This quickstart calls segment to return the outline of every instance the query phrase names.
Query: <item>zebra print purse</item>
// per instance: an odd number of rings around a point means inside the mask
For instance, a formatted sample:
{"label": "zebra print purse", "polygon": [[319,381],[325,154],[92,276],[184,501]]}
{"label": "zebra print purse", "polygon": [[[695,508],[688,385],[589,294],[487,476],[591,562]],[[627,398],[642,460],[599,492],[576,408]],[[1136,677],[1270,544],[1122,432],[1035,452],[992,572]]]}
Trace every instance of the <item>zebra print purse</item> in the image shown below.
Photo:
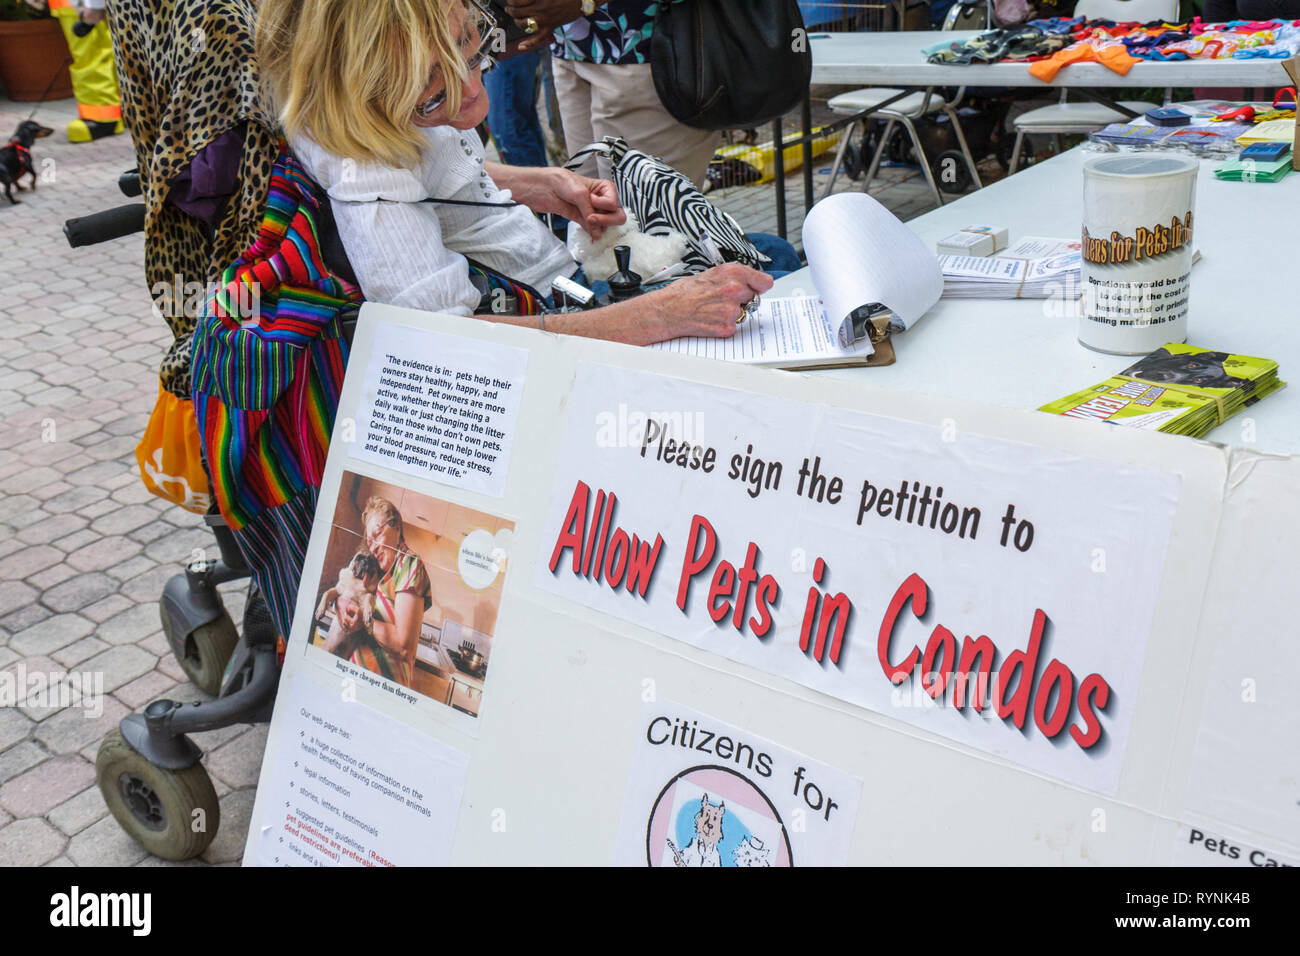
{"label": "zebra print purse", "polygon": [[750,242],[734,218],[711,203],[688,178],[658,158],[632,148],[622,138],[607,137],[600,143],[592,144],[574,154],[565,165],[573,169],[591,154],[606,157],[613,166],[615,183],[621,203],[639,223],[642,233],[662,236],[674,231],[688,238],[688,246],[683,262],[691,273],[701,272],[715,264],[700,236],[706,235],[726,260],[758,268],[771,261]]}

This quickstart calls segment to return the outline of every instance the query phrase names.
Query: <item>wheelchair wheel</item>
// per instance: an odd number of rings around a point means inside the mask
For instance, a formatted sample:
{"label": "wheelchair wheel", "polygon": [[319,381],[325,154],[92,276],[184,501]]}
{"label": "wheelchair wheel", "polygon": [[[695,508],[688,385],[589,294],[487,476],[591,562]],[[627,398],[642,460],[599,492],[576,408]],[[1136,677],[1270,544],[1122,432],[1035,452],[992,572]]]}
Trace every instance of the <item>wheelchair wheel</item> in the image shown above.
{"label": "wheelchair wheel", "polygon": [[176,634],[164,603],[160,605],[163,629],[181,667],[195,686],[213,696],[218,695],[226,666],[239,640],[238,632],[228,613],[223,610],[221,616],[184,634]]}
{"label": "wheelchair wheel", "polygon": [[220,810],[217,796],[206,770],[199,763],[178,772],[155,766],[127,743],[120,731],[114,730],[101,742],[96,761],[97,784],[110,812],[125,831],[151,854],[172,861],[186,860],[201,854],[214,839],[220,822]]}
{"label": "wheelchair wheel", "polygon": [[957,150],[949,150],[941,153],[933,160],[931,167],[932,173],[940,190],[948,194],[958,194],[965,193],[973,183],[972,179],[963,154]]}

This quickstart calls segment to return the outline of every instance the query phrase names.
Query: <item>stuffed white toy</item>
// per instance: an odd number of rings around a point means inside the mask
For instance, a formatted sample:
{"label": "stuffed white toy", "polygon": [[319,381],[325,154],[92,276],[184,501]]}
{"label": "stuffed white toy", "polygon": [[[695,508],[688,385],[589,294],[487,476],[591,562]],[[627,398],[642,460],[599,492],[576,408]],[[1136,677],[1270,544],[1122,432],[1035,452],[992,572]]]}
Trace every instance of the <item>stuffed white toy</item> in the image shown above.
{"label": "stuffed white toy", "polygon": [[618,271],[613,252],[615,246],[628,245],[631,251],[631,270],[647,280],[664,270],[682,263],[688,247],[686,237],[676,231],[662,235],[650,235],[640,231],[639,223],[630,215],[623,225],[607,229],[598,240],[593,240],[584,230],[571,223],[568,235],[568,247],[575,260],[581,264],[589,281],[605,280]]}

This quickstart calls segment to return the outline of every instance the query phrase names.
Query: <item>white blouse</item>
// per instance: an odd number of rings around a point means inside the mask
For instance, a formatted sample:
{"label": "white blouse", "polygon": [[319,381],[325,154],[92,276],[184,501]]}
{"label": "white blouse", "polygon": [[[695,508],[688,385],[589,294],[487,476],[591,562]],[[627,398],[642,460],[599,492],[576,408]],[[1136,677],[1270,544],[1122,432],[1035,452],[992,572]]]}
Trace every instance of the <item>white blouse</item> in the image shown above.
{"label": "white blouse", "polygon": [[556,275],[571,276],[578,267],[566,248],[527,207],[490,208],[419,202],[427,197],[503,204],[511,199],[510,191],[498,189],[486,171],[478,133],[442,126],[419,130],[429,140],[418,167],[409,169],[339,158],[303,136],[292,141],[290,146],[308,174],[328,193],[344,248],[367,300],[400,306],[470,316],[481,298],[469,280],[465,255],[547,295]]}

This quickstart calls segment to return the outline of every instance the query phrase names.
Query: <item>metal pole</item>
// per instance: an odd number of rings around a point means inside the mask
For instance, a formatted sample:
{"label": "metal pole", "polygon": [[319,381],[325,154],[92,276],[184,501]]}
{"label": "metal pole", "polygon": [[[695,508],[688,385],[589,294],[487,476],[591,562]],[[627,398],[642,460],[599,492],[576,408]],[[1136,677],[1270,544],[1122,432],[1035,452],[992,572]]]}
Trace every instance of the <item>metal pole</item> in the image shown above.
{"label": "metal pole", "polygon": [[782,118],[778,117],[772,122],[772,133],[775,150],[774,159],[774,183],[776,203],[777,223],[777,234],[783,239],[787,238],[785,194],[785,172],[783,148]]}
{"label": "metal pole", "polygon": [[811,113],[810,92],[807,88],[804,92],[801,107],[802,135],[802,144],[801,148],[803,168],[804,202],[804,209],[805,215],[814,203],[814,197],[812,160],[811,125]]}

